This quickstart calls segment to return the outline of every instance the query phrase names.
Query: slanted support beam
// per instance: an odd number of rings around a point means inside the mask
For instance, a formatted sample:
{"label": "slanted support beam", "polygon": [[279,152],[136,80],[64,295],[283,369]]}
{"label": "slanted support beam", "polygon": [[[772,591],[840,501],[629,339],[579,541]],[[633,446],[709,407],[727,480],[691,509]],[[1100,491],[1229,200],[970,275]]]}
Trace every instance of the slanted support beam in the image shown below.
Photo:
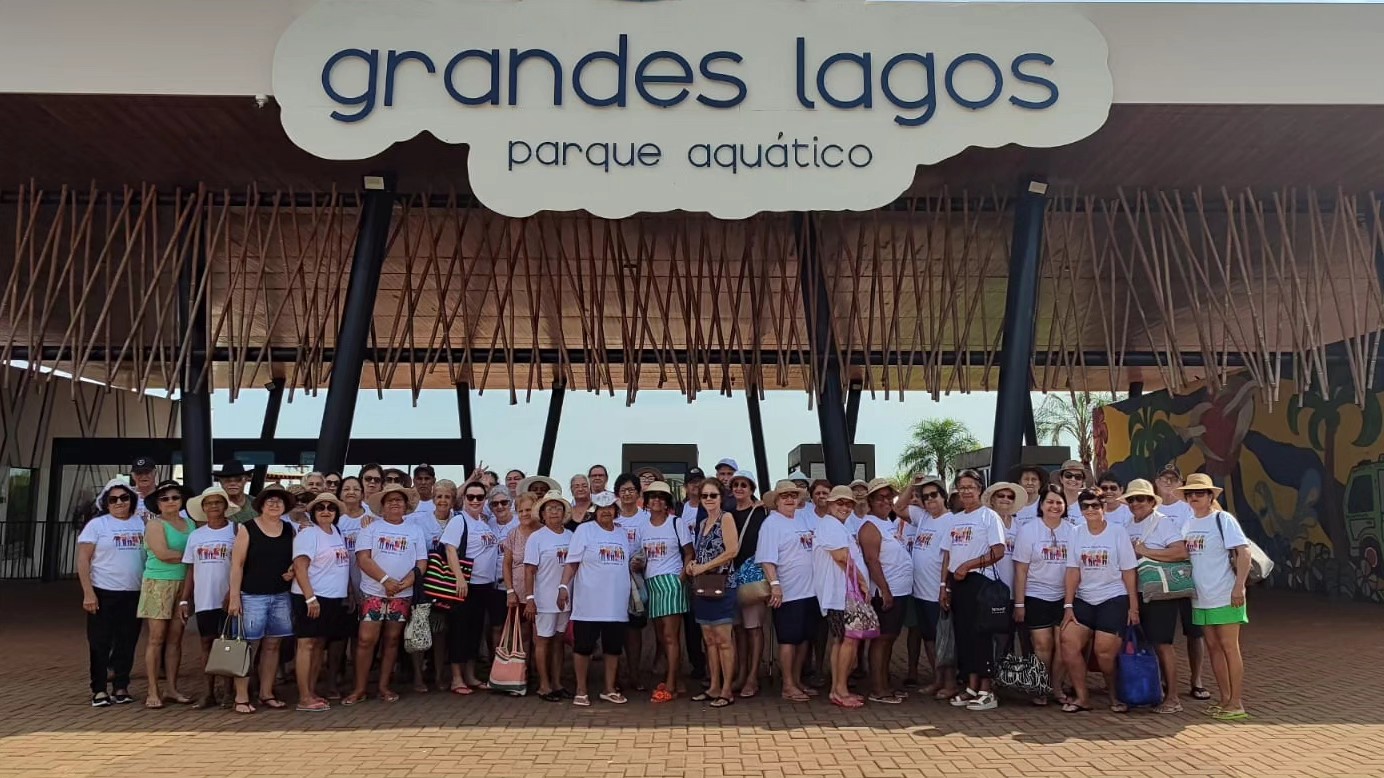
{"label": "slanted support beam", "polygon": [[1036,418],[1032,398],[1032,386],[1030,385],[1029,391],[1025,393],[1024,400],[1024,427],[1025,445],[1032,446],[1039,446],[1036,424]]}
{"label": "slanted support beam", "polygon": [[[275,437],[284,397],[286,383],[283,378],[274,378],[266,387],[269,393],[262,424],[261,439],[269,440]],[[251,486],[251,493],[256,494],[263,488],[267,473],[268,465],[256,465],[253,470]]]}
{"label": "slanted support beam", "polygon": [[537,470],[537,475],[550,476],[557,438],[567,386],[565,380],[559,379],[554,382],[551,395]]}
{"label": "slanted support beam", "polygon": [[[198,493],[211,486],[212,452],[211,404],[209,374],[205,355],[190,354],[185,363],[180,383],[179,402],[184,481],[188,488]],[[208,271],[206,220],[205,212],[188,221],[186,239],[193,243],[178,276],[179,295],[178,316],[182,331],[188,333],[188,342],[200,347],[207,346],[207,293],[202,280]]]}
{"label": "slanted support beam", "polygon": [[759,494],[763,494],[773,488],[772,474],[769,467],[760,406],[759,386],[751,384],[745,390],[752,445],[755,462],[756,479],[759,485]]}
{"label": "slanted support beam", "polygon": [[343,309],[315,459],[315,469],[322,471],[341,471],[345,464],[371,323],[395,204],[394,179],[392,175],[365,177],[361,212],[345,303]]}
{"label": "slanted support beam", "polygon": [[1002,344],[991,472],[994,478],[1002,478],[1019,463],[1025,424],[1026,397],[1030,406],[1030,365],[1036,342],[1036,323],[1047,187],[1045,182],[1030,179],[1022,183],[1015,206],[1012,246],[1002,333]]}
{"label": "slanted support beam", "polygon": [[461,457],[468,477],[474,470],[476,466],[476,440],[474,436],[470,396],[470,386],[468,382],[460,382],[455,385],[457,399],[460,433]]}
{"label": "slanted support beam", "polygon": [[846,404],[847,428],[848,441],[852,446],[855,442],[863,387],[863,382],[858,379],[852,379],[849,385]]}
{"label": "slanted support beam", "polygon": [[817,232],[812,214],[799,212],[794,217],[803,303],[807,318],[807,331],[818,372],[815,378],[821,390],[817,405],[824,461],[828,481],[844,486],[852,480],[853,468],[841,382],[841,367],[834,338],[832,307],[822,268]]}

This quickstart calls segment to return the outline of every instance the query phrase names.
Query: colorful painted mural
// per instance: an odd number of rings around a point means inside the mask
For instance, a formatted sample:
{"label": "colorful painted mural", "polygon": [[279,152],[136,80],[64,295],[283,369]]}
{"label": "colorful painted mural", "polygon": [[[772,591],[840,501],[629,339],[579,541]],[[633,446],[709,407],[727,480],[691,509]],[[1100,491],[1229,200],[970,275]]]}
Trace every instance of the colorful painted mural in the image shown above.
{"label": "colorful painted mural", "polygon": [[1213,394],[1205,385],[1185,394],[1153,393],[1102,408],[1095,423],[1099,464],[1127,478],[1150,478],[1164,465],[1174,461],[1185,473],[1206,472],[1226,491],[1221,500],[1278,564],[1269,585],[1320,593],[1332,597],[1384,602],[1384,438],[1384,392],[1369,394],[1363,407],[1356,405],[1349,384],[1344,381],[1325,397],[1315,392],[1299,393],[1295,384],[1286,381],[1272,407],[1245,377],[1235,377]]}

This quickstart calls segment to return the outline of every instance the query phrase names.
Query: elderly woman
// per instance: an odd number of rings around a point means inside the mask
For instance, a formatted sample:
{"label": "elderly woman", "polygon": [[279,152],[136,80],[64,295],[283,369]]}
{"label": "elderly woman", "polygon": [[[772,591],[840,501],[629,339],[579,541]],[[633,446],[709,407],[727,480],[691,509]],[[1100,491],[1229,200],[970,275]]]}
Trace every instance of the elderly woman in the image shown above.
{"label": "elderly woman", "polygon": [[[858,542],[865,565],[861,572],[868,576],[873,606],[879,616],[880,636],[871,642],[869,650],[871,685],[870,701],[885,704],[900,704],[904,699],[903,695],[895,691],[890,684],[889,667],[895,642],[903,627],[905,613],[910,608],[913,583],[913,569],[910,555],[904,540],[906,524],[898,519],[892,510],[898,493],[887,479],[877,478],[868,484],[866,497],[869,511],[863,519],[858,534]],[[832,506],[829,491],[827,506]]]}
{"label": "elderly woman", "polygon": [[[829,514],[814,530],[813,552],[813,587],[823,616],[828,626],[831,675],[830,701],[839,707],[858,708],[863,706],[865,700],[849,690],[848,684],[860,643],[858,639],[847,637],[845,619],[848,585],[852,575],[860,592],[868,591],[869,583],[866,577],[866,561],[858,542],[850,536],[845,525],[854,512],[857,499],[851,487],[835,487],[828,495]],[[874,494],[878,497],[882,491],[876,490]]]}
{"label": "elderly woman", "polygon": [[508,617],[509,608],[520,606],[521,601],[510,594],[504,550],[504,542],[520,525],[514,505],[514,496],[506,486],[495,486],[489,491],[487,497],[488,523],[497,540],[495,583],[496,596],[492,602],[492,608],[487,614],[488,625],[487,644],[492,652],[500,643],[504,624]]}
{"label": "elderly woman", "polygon": [[184,489],[178,482],[170,480],[158,484],[143,501],[151,518],[146,522],[144,540],[146,552],[143,579],[137,614],[148,623],[149,631],[145,651],[145,659],[148,687],[145,707],[162,708],[165,702],[158,685],[161,660],[166,676],[166,696],[177,703],[188,704],[193,701],[177,690],[177,677],[182,655],[183,620],[176,618],[176,608],[187,571],[183,558],[189,536],[195,527],[191,519],[183,517]]}
{"label": "elderly woman", "polygon": [[[456,499],[456,485],[452,480],[443,479],[428,483],[432,500],[425,503],[420,499],[419,508],[407,517],[425,534],[429,551],[436,550],[442,535],[453,518]],[[433,635],[433,658],[438,688],[444,687],[447,682],[444,670],[446,651],[446,624],[442,613],[436,611],[432,616],[430,627]],[[426,694],[428,687],[424,651],[409,654],[413,670],[413,691]],[[426,479],[429,474],[425,469],[421,476]]]}
{"label": "elderly woman", "polygon": [[[510,556],[522,555],[523,585],[516,584],[510,591],[522,591],[526,618],[532,624],[535,648],[535,661],[539,677],[538,698],[554,703],[569,695],[561,687],[564,647],[563,638],[570,614],[567,609],[558,607],[558,595],[573,533],[563,527],[569,507],[559,494],[549,494],[536,503],[536,507],[524,509],[521,515],[521,528],[510,535]],[[535,515],[541,517],[541,525],[530,530]]]}
{"label": "elderly woman", "polygon": [[342,480],[342,474],[334,471],[325,474],[323,478],[324,480],[324,490],[331,493],[339,498],[340,496],[340,488]]}
{"label": "elderly woman", "polygon": [[[184,580],[180,596],[179,609],[180,620],[184,623],[195,614],[201,649],[201,666],[205,668],[213,642],[221,633],[225,624],[230,575],[231,551],[237,531],[227,518],[229,502],[227,494],[218,486],[213,486],[187,502],[187,511],[194,521],[202,525],[191,532],[187,540],[182,561],[191,570]],[[218,676],[207,675],[205,690],[196,707],[211,708],[217,705]]]}
{"label": "elderly woman", "polygon": [[[1125,528],[1133,544],[1136,557],[1166,563],[1185,561],[1189,558],[1180,523],[1156,511],[1160,501],[1147,479],[1133,479],[1121,499],[1129,506],[1130,518]],[[1155,647],[1164,679],[1164,698],[1155,709],[1156,713],[1168,714],[1182,712],[1182,707],[1176,696],[1178,680],[1177,658],[1173,647],[1180,614],[1180,599],[1145,601],[1140,593],[1139,601],[1141,622],[1144,635]]]}
{"label": "elderly woman", "polygon": [[1208,475],[1198,473],[1191,475],[1179,490],[1192,510],[1192,518],[1183,525],[1182,532],[1190,556],[1195,592],[1192,602],[1194,624],[1205,629],[1205,640],[1220,693],[1220,702],[1210,708],[1210,715],[1220,720],[1242,720],[1248,718],[1242,701],[1244,666],[1240,648],[1240,627],[1247,623],[1246,588],[1251,562],[1248,541],[1236,517],[1220,509],[1217,499],[1223,490],[1213,485]]}
{"label": "elderly woman", "polygon": [[592,506],[591,499],[592,490],[589,478],[581,473],[570,477],[569,486],[572,496],[570,512],[574,518],[584,515],[590,511]]}
{"label": "elderly woman", "polygon": [[1040,493],[1049,482],[1049,476],[1046,470],[1036,465],[1021,465],[1011,470],[1009,478],[1010,482],[1018,483],[1022,487],[1024,494],[1016,513],[1016,519],[1021,523],[1038,517],[1040,510],[1039,502],[1040,498]]}
{"label": "elderly woman", "polygon": [[920,505],[914,505],[911,498],[905,506],[897,506],[906,508],[912,531],[908,534],[913,577],[912,592],[916,627],[910,631],[908,643],[908,677],[916,677],[920,654],[925,651],[932,673],[932,681],[921,693],[939,700],[947,700],[957,693],[954,667],[937,665],[935,647],[941,613],[940,598],[944,573],[942,543],[950,528],[951,514],[947,506],[947,490],[944,482],[936,476],[923,476],[914,482],[910,492]]}
{"label": "elderly woman", "polygon": [[1019,526],[1016,516],[1020,498],[1024,493],[1023,487],[1016,483],[1000,481],[990,485],[982,495],[982,504],[992,510],[999,516],[1004,533],[1006,547],[1004,557],[995,564],[1001,580],[1012,590],[1014,582],[1014,565],[1013,552]]}
{"label": "elderly woman", "polygon": [[1083,490],[1094,487],[1090,482],[1090,476],[1084,464],[1076,460],[1065,461],[1058,473],[1056,482],[1062,489],[1069,507],[1068,520],[1075,525],[1081,525],[1085,520],[1079,507],[1078,494]]}
{"label": "elderly woman", "polygon": [[591,466],[588,470],[587,476],[590,486],[590,490],[593,495],[597,493],[605,491],[609,480],[608,470],[603,465],[597,464]]}
{"label": "elderly woman", "polygon": [[[622,473],[614,480],[614,489],[617,499],[617,515],[614,523],[626,532],[628,541],[633,544],[637,542],[638,533],[648,521],[649,513],[642,505],[642,488],[640,479],[631,473]],[[643,658],[643,634],[648,625],[648,617],[646,612],[642,614],[631,614],[625,627],[626,645],[624,650],[625,664],[624,669],[625,686],[641,692],[646,690],[642,672]],[[636,543],[636,554],[640,550]]]}
{"label": "elderly woman", "polygon": [[718,598],[705,593],[694,597],[691,604],[706,645],[708,669],[706,690],[693,697],[694,701],[710,700],[711,706],[719,708],[731,705],[735,700],[736,657],[732,628],[738,602],[738,584],[735,562],[739,552],[740,537],[734,514],[724,510],[725,486],[718,479],[702,479],[696,494],[701,503],[694,526],[693,555],[684,572],[695,582],[698,575],[708,573],[728,575],[726,591]]}
{"label": "elderly woman", "polygon": [[797,511],[804,490],[791,480],[778,481],[772,495],[766,495],[766,503],[774,507],[760,528],[755,555],[770,584],[769,606],[773,612],[773,624],[779,648],[779,663],[782,676],[782,698],[794,702],[807,702],[815,692],[803,688],[802,670],[807,658],[809,644],[815,635],[820,617],[820,609],[812,588],[812,564],[813,530]]}
{"label": "elderly woman", "polygon": [[[738,550],[735,559],[737,588],[749,586],[761,590],[768,588],[763,569],[756,560],[755,555],[760,529],[769,511],[754,498],[757,486],[754,475],[748,471],[737,471],[724,480],[717,478],[723,492],[728,491],[732,496],[730,500],[722,500],[734,518],[737,532]],[[735,686],[743,698],[756,697],[765,648],[764,626],[769,621],[768,596],[747,596],[748,590],[738,592],[737,614],[734,631],[737,672]]]}
{"label": "elderly woman", "polygon": [[[287,706],[275,696],[274,684],[282,639],[293,636],[291,605],[289,594],[292,571],[294,533],[285,516],[293,498],[287,489],[271,484],[254,497],[253,506],[258,515],[239,527],[232,551],[231,578],[227,612],[230,617],[241,617],[244,638],[258,650],[259,703],[269,708],[278,710]],[[235,711],[247,715],[256,711],[249,697],[249,677],[235,679]]]}
{"label": "elderly woman", "polygon": [[395,702],[399,697],[389,686],[403,631],[410,614],[414,585],[426,567],[428,552],[426,537],[416,524],[404,520],[416,507],[416,494],[411,490],[392,483],[370,498],[370,509],[380,517],[362,528],[357,538],[355,554],[360,571],[360,621],[356,637],[355,680],[353,691],[343,700],[343,705],[352,705],[365,700],[369,674],[377,643],[382,641],[378,680],[379,698],[385,702]]}
{"label": "elderly woman", "polygon": [[[1052,689],[1060,691],[1065,674],[1058,645],[1058,627],[1062,622],[1069,551],[1075,529],[1066,519],[1068,509],[1062,489],[1054,485],[1046,485],[1040,490],[1039,515],[1021,526],[1014,547],[1014,617],[1016,624],[1028,629],[1035,654],[1050,671]],[[1048,697],[1033,698],[1034,705],[1048,705]],[[1057,699],[1064,703],[1068,701],[1064,696]]]}
{"label": "elderly woman", "polygon": [[[1204,660],[1206,656],[1204,634],[1204,628],[1194,623],[1193,615],[1194,607],[1192,598],[1178,599],[1180,622],[1185,639],[1190,673],[1190,696],[1197,700],[1210,700],[1211,692],[1204,687]],[[1183,484],[1183,475],[1174,463],[1169,463],[1160,470],[1155,481],[1156,490],[1162,502],[1158,512],[1176,523],[1179,528],[1184,527],[1193,517],[1192,508],[1184,498],[1181,488]]]}
{"label": "elderly woman", "polygon": [[1087,488],[1078,494],[1078,505],[1086,520],[1085,524],[1076,528],[1068,555],[1061,643],[1064,659],[1076,696],[1062,707],[1064,713],[1091,711],[1088,688],[1086,651],[1094,636],[1094,652],[1107,685],[1111,712],[1124,713],[1129,708],[1115,697],[1115,658],[1126,626],[1140,624],[1135,555],[1129,537],[1123,528],[1108,521],[1099,494]]}
{"label": "elderly woman", "polygon": [[999,516],[981,503],[983,482],[979,473],[965,469],[957,477],[955,483],[959,509],[952,517],[948,533],[941,541],[947,578],[942,585],[941,606],[952,611],[956,642],[956,654],[960,672],[967,680],[966,689],[951,698],[950,705],[974,711],[987,711],[997,707],[998,701],[991,689],[995,669],[993,643],[990,635],[982,632],[976,622],[979,591],[983,586],[982,578],[999,578],[995,566],[1004,556],[1006,548],[1004,530]]}
{"label": "elderly woman", "polygon": [[330,708],[326,700],[316,695],[315,688],[326,644],[331,641],[346,639],[350,625],[346,602],[349,585],[349,555],[343,538],[336,525],[342,507],[340,501],[329,492],[322,492],[309,502],[307,512],[312,518],[312,524],[298,532],[293,544],[294,579],[290,591],[293,608],[296,643],[295,670],[299,696],[297,711],[322,712]]}
{"label": "elderly woman", "polygon": [[[526,651],[533,646],[533,619],[523,615],[522,609],[529,600],[528,595],[532,593],[525,573],[524,562],[526,547],[533,534],[542,527],[538,514],[531,508],[537,501],[526,501],[526,507],[519,511],[518,519],[508,518],[512,513],[507,490],[500,496],[492,489],[491,496],[491,506],[496,515],[492,525],[501,535],[501,578],[508,608],[520,608],[522,637]],[[560,512],[559,526],[566,516],[567,510],[564,502],[546,501],[549,512]],[[493,645],[499,645],[501,635],[492,632]],[[501,511],[506,517],[506,522],[500,523]]]}
{"label": "elderly woman", "polygon": [[506,474],[504,479],[505,485],[512,494],[518,494],[525,491],[520,485],[527,477],[523,471],[516,469],[511,469]]}
{"label": "elderly woman", "polygon": [[[87,614],[87,629],[92,708],[133,702],[128,690],[134,653],[140,630],[138,612],[144,563],[144,523],[133,516],[138,495],[122,479],[109,482],[97,499],[99,514],[85,525],[78,537],[77,571],[83,593],[83,608]],[[112,675],[113,694],[107,691],[108,670]]]}
{"label": "elderly woman", "polygon": [[295,534],[312,525],[312,519],[307,508],[317,492],[311,492],[304,486],[295,484],[287,487],[291,497],[291,504],[286,518],[289,522]]}
{"label": "elderly woman", "polygon": [[644,574],[649,594],[648,617],[653,622],[666,659],[665,679],[653,692],[652,703],[665,703],[673,700],[677,689],[677,675],[681,665],[682,617],[687,607],[687,592],[682,581],[686,566],[693,564],[691,538],[684,529],[680,520],[672,514],[672,490],[664,481],[654,481],[643,492],[643,499],[650,516],[642,528],[641,539],[646,562]]}
{"label": "elderly woman", "polygon": [[370,463],[362,466],[358,474],[359,479],[363,485],[363,495],[367,499],[382,492],[384,475],[383,467],[377,463]]}
{"label": "elderly woman", "polygon": [[[452,669],[451,692],[469,696],[475,688],[488,689],[476,676],[475,665],[488,613],[493,611],[497,603],[501,613],[505,607],[505,597],[494,586],[500,570],[499,541],[482,511],[490,491],[482,482],[470,481],[462,489],[462,512],[448,526],[441,539],[449,565],[457,583],[457,596],[463,599],[448,610],[448,659]],[[461,562],[464,558],[472,564],[469,579],[464,573]]]}
{"label": "elderly woman", "polygon": [[585,522],[574,532],[570,542],[556,602],[559,611],[572,607],[576,680],[577,690],[573,700],[573,705],[585,707],[591,704],[587,689],[590,660],[598,640],[604,653],[604,691],[599,695],[601,700],[614,704],[624,704],[628,701],[615,687],[619,659],[624,647],[629,618],[630,574],[639,571],[633,557],[641,546],[638,528],[631,532],[616,525],[617,508],[615,500],[607,493],[593,495],[593,502],[597,507],[593,521]]}

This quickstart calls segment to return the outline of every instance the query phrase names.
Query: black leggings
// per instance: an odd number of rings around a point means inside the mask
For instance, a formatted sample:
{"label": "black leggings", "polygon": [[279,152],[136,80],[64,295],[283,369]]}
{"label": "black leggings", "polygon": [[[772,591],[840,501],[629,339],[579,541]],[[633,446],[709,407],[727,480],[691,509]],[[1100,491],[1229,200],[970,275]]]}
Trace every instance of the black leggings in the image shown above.
{"label": "black leggings", "polygon": [[989,679],[994,677],[994,641],[991,635],[980,633],[976,626],[978,592],[983,574],[979,572],[971,572],[963,579],[951,579],[951,606],[955,634],[958,669],[964,681],[972,673],[982,679]]}
{"label": "black leggings", "polygon": [[90,687],[93,694],[107,691],[107,672],[113,673],[113,690],[128,690],[135,651],[141,628],[141,620],[136,616],[140,591],[114,591],[95,588],[99,608],[96,613],[87,615],[87,635],[89,646]]}
{"label": "black leggings", "polygon": [[459,603],[454,603],[447,614],[447,646],[448,662],[457,664],[474,661],[478,658],[480,641],[484,631],[486,622],[487,602],[493,597],[495,585],[491,583],[469,585],[466,601]]}

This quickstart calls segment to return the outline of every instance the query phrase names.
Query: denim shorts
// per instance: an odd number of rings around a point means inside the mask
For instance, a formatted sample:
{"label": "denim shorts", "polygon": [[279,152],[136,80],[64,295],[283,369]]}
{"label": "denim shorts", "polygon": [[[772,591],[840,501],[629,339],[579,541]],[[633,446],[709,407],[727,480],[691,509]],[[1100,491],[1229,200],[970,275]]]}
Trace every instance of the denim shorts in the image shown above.
{"label": "denim shorts", "polygon": [[241,594],[241,600],[244,617],[244,639],[253,641],[267,637],[278,638],[293,636],[291,602],[289,592],[267,595]]}

